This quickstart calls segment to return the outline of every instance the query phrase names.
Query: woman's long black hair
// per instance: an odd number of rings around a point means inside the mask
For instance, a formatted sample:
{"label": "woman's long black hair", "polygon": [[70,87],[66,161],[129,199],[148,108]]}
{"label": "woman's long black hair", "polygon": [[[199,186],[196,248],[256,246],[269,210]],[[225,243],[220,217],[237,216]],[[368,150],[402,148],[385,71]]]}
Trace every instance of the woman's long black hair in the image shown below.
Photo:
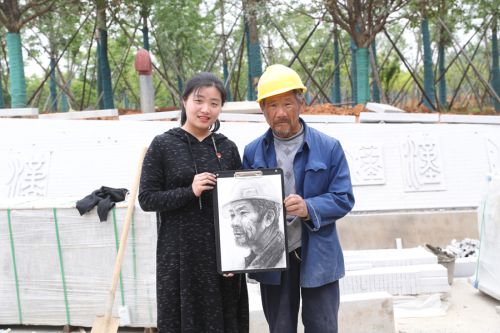
{"label": "woman's long black hair", "polygon": [[[220,92],[222,105],[223,106],[226,100],[226,91],[223,82],[219,79],[213,74],[208,72],[202,72],[192,77],[187,83],[182,96],[182,100],[185,102],[193,91],[195,91],[203,87],[214,87]],[[180,122],[182,127],[184,125],[187,119],[186,111],[183,103],[181,103],[181,117]],[[212,132],[216,132],[220,127],[220,122],[218,118],[211,129]]]}

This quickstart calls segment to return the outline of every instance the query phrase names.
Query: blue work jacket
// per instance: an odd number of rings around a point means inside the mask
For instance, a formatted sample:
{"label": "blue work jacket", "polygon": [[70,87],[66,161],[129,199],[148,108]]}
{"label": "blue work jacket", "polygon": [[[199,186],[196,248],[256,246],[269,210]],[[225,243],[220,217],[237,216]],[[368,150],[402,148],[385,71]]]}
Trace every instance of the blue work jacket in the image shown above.
{"label": "blue work jacket", "polygon": [[[336,228],[336,221],[346,215],[354,206],[354,200],[348,164],[343,150],[339,141],[317,130],[306,125],[304,121],[300,119],[304,129],[304,142],[297,152],[294,161],[294,170],[296,189],[296,193],[305,199],[310,219],[303,221],[301,256],[301,270],[300,283],[302,287],[318,287],[338,280],[345,275],[344,259]],[[253,141],[245,147],[243,161],[243,168],[247,169],[270,168],[277,167],[273,133],[270,128],[265,134]],[[281,272],[258,272],[249,276],[264,284],[280,284]]]}

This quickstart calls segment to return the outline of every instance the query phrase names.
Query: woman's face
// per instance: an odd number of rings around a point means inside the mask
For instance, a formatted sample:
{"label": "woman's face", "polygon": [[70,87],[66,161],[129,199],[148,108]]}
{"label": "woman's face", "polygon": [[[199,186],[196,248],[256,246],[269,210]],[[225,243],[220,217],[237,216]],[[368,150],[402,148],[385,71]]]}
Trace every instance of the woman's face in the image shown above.
{"label": "woman's face", "polygon": [[189,95],[187,99],[183,101],[186,112],[186,121],[185,126],[189,129],[198,132],[208,131],[210,127],[214,124],[217,119],[220,112],[221,112],[222,102],[221,95],[217,88],[212,86],[208,87],[201,87],[195,90]]}

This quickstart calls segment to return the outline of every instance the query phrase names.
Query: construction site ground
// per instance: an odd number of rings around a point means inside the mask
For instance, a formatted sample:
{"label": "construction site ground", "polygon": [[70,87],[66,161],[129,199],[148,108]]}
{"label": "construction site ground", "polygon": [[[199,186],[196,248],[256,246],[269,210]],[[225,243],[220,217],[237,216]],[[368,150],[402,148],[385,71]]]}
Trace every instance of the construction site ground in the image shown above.
{"label": "construction site ground", "polygon": [[[402,333],[500,333],[500,301],[497,300],[475,289],[466,278],[455,278],[450,292],[448,296],[444,298],[443,305],[447,307],[446,314],[438,316],[429,316],[410,318],[395,318],[395,333]],[[56,327],[21,326],[0,326],[0,333],[54,333],[63,332],[62,328]],[[263,314],[259,314],[260,318],[251,318],[251,333],[264,333],[268,332],[267,328],[262,322]],[[118,333],[143,333],[145,329],[139,328],[120,328]],[[82,330],[78,329],[72,330],[79,333],[90,332],[90,328],[83,328]],[[303,332],[303,328],[299,327],[299,332]],[[358,332],[361,333],[371,333],[369,332]]]}

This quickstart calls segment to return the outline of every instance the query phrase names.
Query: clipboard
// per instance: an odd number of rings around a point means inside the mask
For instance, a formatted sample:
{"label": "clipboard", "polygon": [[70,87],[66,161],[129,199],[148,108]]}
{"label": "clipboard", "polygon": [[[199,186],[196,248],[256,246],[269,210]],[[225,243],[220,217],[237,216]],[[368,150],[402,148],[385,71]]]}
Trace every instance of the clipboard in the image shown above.
{"label": "clipboard", "polygon": [[213,201],[218,273],[244,273],[287,270],[288,266],[287,239],[286,234],[286,214],[284,204],[284,188],[283,171],[279,168],[266,169],[223,171],[216,172],[217,183],[214,189]]}

